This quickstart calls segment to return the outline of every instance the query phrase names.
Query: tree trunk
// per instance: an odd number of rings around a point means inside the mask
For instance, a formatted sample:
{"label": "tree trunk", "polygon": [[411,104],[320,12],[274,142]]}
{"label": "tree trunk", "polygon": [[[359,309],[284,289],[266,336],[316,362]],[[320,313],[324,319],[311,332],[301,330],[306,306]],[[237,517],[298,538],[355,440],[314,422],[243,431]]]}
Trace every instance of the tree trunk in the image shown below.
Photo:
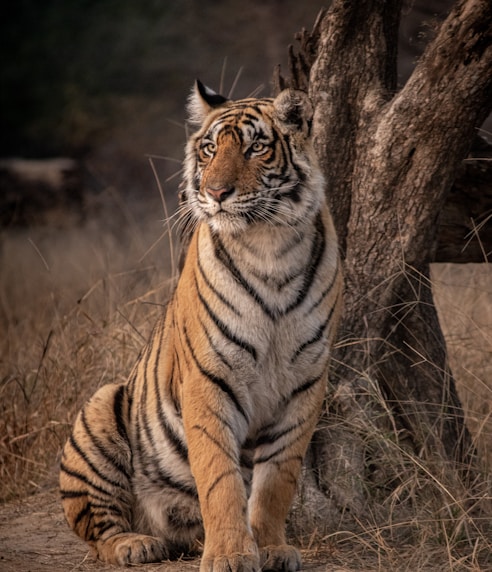
{"label": "tree trunk", "polygon": [[[334,388],[329,403],[325,429],[321,430],[311,452],[317,485],[343,504],[359,512],[364,503],[363,484],[368,472],[367,449],[363,431],[373,423],[395,425],[395,433],[422,457],[447,466],[450,461],[467,462],[471,448],[461,408],[447,362],[445,345],[432,298],[428,267],[436,256],[439,219],[458,170],[468,153],[476,131],[490,111],[492,99],[492,6],[488,0],[459,0],[421,58],[407,84],[396,92],[396,50],[401,1],[367,0],[360,2],[333,1],[329,11],[319,17],[312,33],[300,33],[300,54],[291,53],[291,86],[308,88],[316,110],[313,125],[315,145],[328,183],[327,193],[339,234],[345,270],[345,310],[341,323],[332,374]],[[367,405],[367,396],[372,390],[382,397],[379,405]]]}

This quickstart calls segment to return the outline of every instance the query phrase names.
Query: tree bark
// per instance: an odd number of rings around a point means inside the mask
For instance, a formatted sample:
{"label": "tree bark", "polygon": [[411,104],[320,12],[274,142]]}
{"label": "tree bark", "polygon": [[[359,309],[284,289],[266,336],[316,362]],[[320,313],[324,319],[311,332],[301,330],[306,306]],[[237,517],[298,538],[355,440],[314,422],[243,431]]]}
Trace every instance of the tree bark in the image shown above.
{"label": "tree bark", "polygon": [[363,439],[359,434],[361,405],[361,389],[375,384],[395,422],[399,434],[407,435],[414,451],[424,457],[444,463],[467,461],[471,448],[455,386],[447,364],[445,344],[433,302],[428,266],[445,247],[437,248],[439,221],[458,170],[468,153],[476,131],[492,108],[492,6],[488,0],[461,0],[456,4],[433,41],[427,48],[405,86],[396,92],[396,50],[401,1],[367,0],[360,2],[334,1],[329,10],[319,18],[312,33],[300,33],[300,53],[291,52],[292,85],[297,88],[307,84],[315,109],[313,126],[315,146],[327,180],[327,193],[340,239],[345,271],[345,309],[340,328],[339,343],[335,352],[332,378],[334,385],[324,432],[312,448],[313,464],[319,468],[318,485],[338,497],[340,502],[358,511],[364,502],[362,484],[367,470]]}

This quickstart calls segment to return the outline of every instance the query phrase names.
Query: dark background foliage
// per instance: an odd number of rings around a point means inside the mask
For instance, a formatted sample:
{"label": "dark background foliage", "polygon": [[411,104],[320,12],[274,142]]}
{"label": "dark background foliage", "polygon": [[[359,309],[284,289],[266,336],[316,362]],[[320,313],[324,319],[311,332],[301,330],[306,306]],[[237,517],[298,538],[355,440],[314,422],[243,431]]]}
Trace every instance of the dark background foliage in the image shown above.
{"label": "dark background foliage", "polygon": [[[0,133],[0,157],[36,158],[62,155],[82,159],[102,187],[114,186],[124,193],[135,192],[141,197],[155,191],[145,155],[152,154],[180,159],[185,138],[184,121],[184,103],[196,76],[214,88],[239,97],[258,91],[262,95],[269,95],[272,70],[279,62],[285,70],[288,44],[302,27],[310,28],[320,8],[328,4],[320,0],[254,0],[246,3],[238,0],[141,0],[137,2],[130,0],[20,0],[8,4],[0,21]],[[402,23],[400,83],[404,82],[426,38],[432,35],[435,22],[444,16],[452,3],[448,0],[409,0]],[[172,161],[160,161],[159,166],[163,181],[178,168]]]}

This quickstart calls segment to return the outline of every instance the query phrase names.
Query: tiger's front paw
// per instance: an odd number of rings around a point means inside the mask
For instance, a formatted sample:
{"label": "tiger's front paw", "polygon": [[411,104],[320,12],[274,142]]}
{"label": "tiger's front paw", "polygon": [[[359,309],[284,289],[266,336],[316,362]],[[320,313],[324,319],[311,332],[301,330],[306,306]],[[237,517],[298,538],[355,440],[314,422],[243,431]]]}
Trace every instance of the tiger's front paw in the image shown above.
{"label": "tiger's front paw", "polygon": [[121,533],[102,541],[97,542],[96,547],[97,554],[100,559],[106,562],[123,566],[134,564],[140,564],[165,560],[168,556],[166,546],[157,538],[145,535],[133,533]]}
{"label": "tiger's front paw", "polygon": [[260,561],[258,555],[252,554],[234,553],[236,554],[221,555],[213,557],[203,557],[201,563],[200,572],[260,572]]}
{"label": "tiger's front paw", "polygon": [[260,554],[261,568],[262,572],[271,572],[275,571],[290,572],[296,572],[301,570],[302,562],[300,553],[294,546],[286,545],[272,546],[268,546],[260,548]]}

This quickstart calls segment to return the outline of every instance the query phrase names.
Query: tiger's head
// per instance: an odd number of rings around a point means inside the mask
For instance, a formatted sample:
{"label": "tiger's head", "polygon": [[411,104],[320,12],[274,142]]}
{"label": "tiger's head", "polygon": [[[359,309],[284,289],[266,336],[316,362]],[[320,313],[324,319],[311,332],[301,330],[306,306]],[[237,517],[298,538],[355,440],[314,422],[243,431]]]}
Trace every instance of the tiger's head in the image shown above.
{"label": "tiger's head", "polygon": [[294,90],[284,90],[275,98],[228,100],[197,82],[189,101],[189,121],[199,129],[190,137],[186,149],[183,197],[193,219],[206,222],[216,231],[236,234],[255,224],[294,226],[313,217],[324,198],[324,181],[310,139],[311,124],[313,113],[311,104],[305,93]]}

